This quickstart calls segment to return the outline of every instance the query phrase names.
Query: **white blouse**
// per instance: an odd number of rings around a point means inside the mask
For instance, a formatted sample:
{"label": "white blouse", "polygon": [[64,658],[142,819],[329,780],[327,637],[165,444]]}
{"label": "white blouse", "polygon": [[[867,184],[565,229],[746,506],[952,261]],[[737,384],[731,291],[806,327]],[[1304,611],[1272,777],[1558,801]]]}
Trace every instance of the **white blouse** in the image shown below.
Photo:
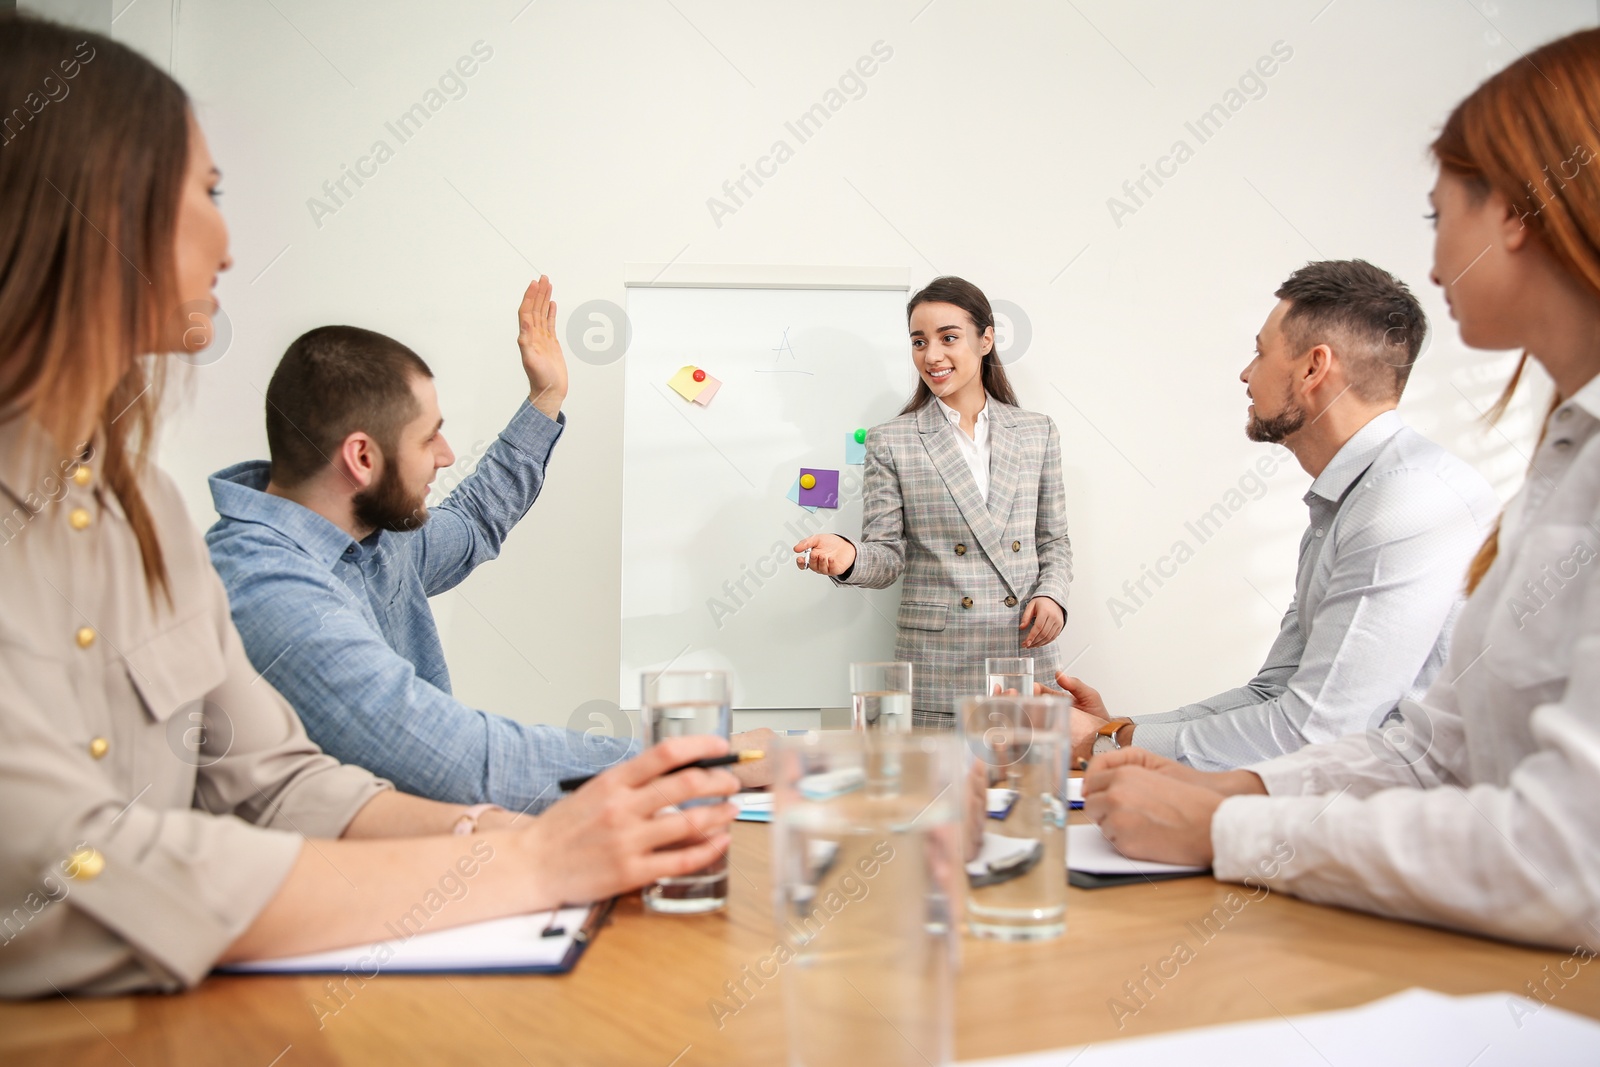
{"label": "white blouse", "polygon": [[1270,795],[1230,797],[1216,811],[1211,827],[1217,878],[1230,881],[1254,880],[1307,899],[1564,949],[1600,945],[1600,381],[1597,376],[1553,412],[1525,484],[1505,510],[1497,559],[1462,611],[1445,668],[1420,701],[1403,701],[1378,731],[1318,745],[1253,767]]}
{"label": "white blouse", "polygon": [[974,435],[970,437],[960,428],[961,413],[939,399],[935,398],[950,425],[953,434],[985,504],[988,500],[991,458],[991,446],[989,430],[989,410],[986,396],[985,407],[976,415]]}

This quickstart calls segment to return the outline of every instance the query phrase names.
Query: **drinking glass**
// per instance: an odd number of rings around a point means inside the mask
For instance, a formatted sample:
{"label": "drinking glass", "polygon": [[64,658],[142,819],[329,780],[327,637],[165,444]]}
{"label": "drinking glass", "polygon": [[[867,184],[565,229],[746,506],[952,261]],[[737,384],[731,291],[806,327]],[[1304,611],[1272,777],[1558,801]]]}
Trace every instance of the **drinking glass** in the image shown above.
{"label": "drinking glass", "polygon": [[909,731],[912,727],[912,664],[899,662],[851,663],[850,672],[852,699],[852,726],[854,730],[883,730],[892,732]]}
{"label": "drinking glass", "polygon": [[1034,659],[1030,657],[1003,657],[985,659],[986,688],[985,695],[998,696],[1013,690],[1019,696],[1032,696],[1034,680]]}
{"label": "drinking glass", "polygon": [[965,699],[962,708],[967,812],[964,857],[968,881],[967,928],[975,936],[1003,940],[1043,940],[1065,933],[1067,804],[1065,796],[1069,701],[1058,697],[989,696]]}
{"label": "drinking glass", "polygon": [[[670,737],[712,734],[725,738],[730,736],[732,691],[731,676],[725,671],[671,671],[645,675],[642,682],[641,715],[643,741],[648,746]],[[646,910],[677,914],[710,912],[727,906],[728,870],[726,854],[704,868],[683,876],[666,877],[645,888],[642,895]],[[682,806],[716,802],[707,800],[689,802]]]}
{"label": "drinking glass", "polygon": [[781,941],[790,951],[782,964],[791,1065],[831,1067],[862,1064],[924,1067],[951,1063],[960,869],[960,743],[954,733],[863,731],[824,731],[780,739],[773,830],[774,893]]}

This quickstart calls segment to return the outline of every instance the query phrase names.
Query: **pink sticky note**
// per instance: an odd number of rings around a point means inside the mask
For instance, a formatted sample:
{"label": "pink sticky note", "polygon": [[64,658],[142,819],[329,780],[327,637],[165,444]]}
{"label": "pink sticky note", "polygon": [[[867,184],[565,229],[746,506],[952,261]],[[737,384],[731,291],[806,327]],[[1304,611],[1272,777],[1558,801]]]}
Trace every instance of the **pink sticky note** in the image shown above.
{"label": "pink sticky note", "polygon": [[834,509],[838,508],[839,471],[833,470],[802,468],[800,473],[802,477],[808,473],[815,478],[815,485],[809,489],[801,487],[799,491],[799,503],[803,506],[813,506]]}
{"label": "pink sticky note", "polygon": [[721,382],[707,373],[706,377],[698,394],[693,398],[693,402],[707,407],[720,388]]}

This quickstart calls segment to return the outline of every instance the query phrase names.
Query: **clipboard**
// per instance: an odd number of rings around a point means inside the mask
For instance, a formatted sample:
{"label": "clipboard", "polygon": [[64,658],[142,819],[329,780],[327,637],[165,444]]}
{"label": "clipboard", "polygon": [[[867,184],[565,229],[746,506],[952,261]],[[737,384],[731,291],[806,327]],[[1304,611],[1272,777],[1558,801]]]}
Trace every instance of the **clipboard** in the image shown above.
{"label": "clipboard", "polygon": [[397,936],[390,940],[305,955],[232,964],[217,968],[215,973],[231,975],[281,974],[353,974],[369,980],[381,974],[568,974],[610,916],[616,898],[597,903],[502,918],[435,931],[416,932],[388,923]]}

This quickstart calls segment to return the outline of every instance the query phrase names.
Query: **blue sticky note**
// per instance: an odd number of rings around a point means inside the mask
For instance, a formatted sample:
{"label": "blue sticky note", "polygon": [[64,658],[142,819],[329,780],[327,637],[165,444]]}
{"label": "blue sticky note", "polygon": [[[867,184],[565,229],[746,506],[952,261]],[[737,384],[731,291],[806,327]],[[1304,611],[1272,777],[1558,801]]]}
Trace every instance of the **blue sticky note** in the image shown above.
{"label": "blue sticky note", "polygon": [[800,492],[799,475],[797,475],[787,494],[787,499],[813,513],[817,510],[817,506],[800,505]]}
{"label": "blue sticky note", "polygon": [[864,465],[866,451],[865,443],[856,441],[854,431],[847,434],[844,463],[848,465]]}

